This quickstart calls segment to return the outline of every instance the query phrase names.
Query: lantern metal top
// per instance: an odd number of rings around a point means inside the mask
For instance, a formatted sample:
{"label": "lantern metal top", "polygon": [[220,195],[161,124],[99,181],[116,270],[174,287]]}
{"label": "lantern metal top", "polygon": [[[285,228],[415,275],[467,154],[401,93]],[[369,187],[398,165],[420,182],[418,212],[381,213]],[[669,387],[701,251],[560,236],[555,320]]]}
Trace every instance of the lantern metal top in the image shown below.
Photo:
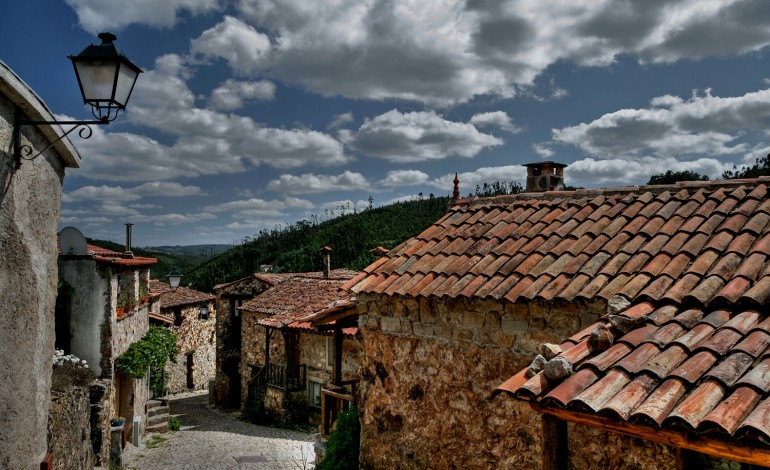
{"label": "lantern metal top", "polygon": [[98,45],[90,45],[76,56],[67,56],[73,63],[80,88],[85,103],[91,105],[93,115],[98,119],[104,121],[110,121],[115,119],[119,111],[125,108],[141,69],[130,61],[113,43],[117,38],[113,33],[104,32],[97,35],[102,42]]}
{"label": "lantern metal top", "polygon": [[176,289],[179,285],[182,277],[182,274],[176,269],[178,268],[173,268],[168,274],[167,276],[169,280],[169,283],[172,288],[172,289]]}

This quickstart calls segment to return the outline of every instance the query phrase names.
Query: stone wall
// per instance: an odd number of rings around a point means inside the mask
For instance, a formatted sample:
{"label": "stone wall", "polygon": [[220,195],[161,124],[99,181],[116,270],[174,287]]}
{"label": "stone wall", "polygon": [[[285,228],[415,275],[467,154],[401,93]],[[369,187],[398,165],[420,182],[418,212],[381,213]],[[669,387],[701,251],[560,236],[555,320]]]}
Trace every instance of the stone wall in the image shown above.
{"label": "stone wall", "polygon": [[[362,468],[537,468],[541,466],[540,416],[527,405],[502,395],[492,399],[491,392],[504,380],[529,364],[537,347],[544,342],[558,342],[594,321],[607,309],[604,303],[554,303],[537,302],[513,304],[479,300],[397,299],[368,295],[359,297],[359,323],[362,327],[364,355],[361,370],[362,421],[361,450]],[[622,467],[636,461],[644,454],[647,468],[668,468],[673,452],[663,446],[626,440],[623,452],[607,452],[602,444],[618,438],[598,431],[570,434],[574,468],[601,468]],[[607,467],[594,465],[596,457],[617,465]]]}
{"label": "stone wall", "polygon": [[[249,362],[241,358],[241,341],[236,344],[232,341],[233,336],[230,330],[235,321],[234,304],[238,305],[270,287],[268,284],[250,275],[249,277],[216,287],[214,292],[217,296],[215,307],[218,317],[215,327],[216,331],[216,381],[215,400],[218,405],[228,404],[231,386],[230,378],[225,370],[227,363],[235,363],[241,377],[250,376]],[[241,403],[245,403],[248,382],[242,380],[240,392]],[[239,320],[243,326],[247,324],[245,320]]]}
{"label": "stone wall", "polygon": [[[53,314],[57,292],[57,258],[56,235],[65,165],[58,153],[63,146],[70,149],[69,159],[77,155],[66,138],[56,147],[45,152],[33,161],[24,161],[19,169],[15,169],[11,141],[17,103],[27,119],[51,119],[50,114],[39,100],[13,72],[0,62],[0,221],[0,306],[0,356],[3,361],[3,375],[0,386],[0,468],[37,469],[46,453],[54,336]],[[22,132],[22,143],[30,145],[35,151],[44,149],[49,141],[41,133],[52,133],[50,126],[25,126]]]}
{"label": "stone wall", "polygon": [[182,316],[182,320],[177,332],[178,337],[177,344],[179,351],[176,363],[168,363],[166,367],[168,393],[179,393],[189,390],[187,380],[188,365],[187,365],[188,355],[192,354],[193,360],[193,390],[201,390],[207,388],[209,379],[216,375],[216,339],[215,335],[216,315],[216,309],[210,309],[208,319],[204,320],[199,318],[198,304],[184,306],[178,314]]}
{"label": "stone wall", "polygon": [[95,458],[91,444],[90,433],[91,435],[89,391],[87,387],[74,387],[65,392],[53,392],[49,421],[49,451],[54,455],[54,470],[79,470],[93,468],[95,464]]}

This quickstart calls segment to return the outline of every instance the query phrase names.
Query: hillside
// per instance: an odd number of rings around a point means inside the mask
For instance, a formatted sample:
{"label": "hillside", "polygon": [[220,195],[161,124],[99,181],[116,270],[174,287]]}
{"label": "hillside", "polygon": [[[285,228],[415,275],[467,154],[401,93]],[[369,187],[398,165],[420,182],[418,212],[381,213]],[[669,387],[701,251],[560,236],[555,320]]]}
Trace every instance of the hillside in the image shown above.
{"label": "hillside", "polygon": [[364,210],[321,222],[315,217],[279,229],[265,230],[246,240],[244,244],[236,247],[184,274],[183,284],[195,289],[210,292],[214,285],[239,279],[259,270],[262,264],[273,264],[275,272],[304,272],[321,270],[321,258],[318,250],[324,246],[332,246],[332,268],[362,269],[373,261],[373,257],[368,251],[378,246],[390,248],[419,233],[443,216],[447,212],[448,197],[431,197],[424,199],[397,203],[383,207]]}
{"label": "hillside", "polygon": [[[202,261],[205,257],[194,257],[160,252],[149,249],[145,249],[133,247],[132,251],[136,256],[157,258],[158,262],[151,267],[150,277],[154,279],[166,280],[167,273],[174,268],[179,269],[183,273],[192,269]],[[124,252],[125,245],[112,242],[87,238],[88,243],[118,252]]]}

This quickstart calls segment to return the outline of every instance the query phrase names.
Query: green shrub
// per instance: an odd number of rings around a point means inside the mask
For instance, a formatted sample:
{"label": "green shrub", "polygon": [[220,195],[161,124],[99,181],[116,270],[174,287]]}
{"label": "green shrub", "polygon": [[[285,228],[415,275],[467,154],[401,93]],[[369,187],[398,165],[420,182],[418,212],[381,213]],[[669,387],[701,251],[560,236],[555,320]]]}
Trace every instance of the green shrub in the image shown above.
{"label": "green shrub", "polygon": [[317,470],[354,470],[358,469],[360,437],[360,425],[358,411],[357,407],[351,407],[350,409],[341,413],[338,417],[336,428],[331,434],[327,443],[326,451],[323,459],[317,467]]}
{"label": "green shrub", "polygon": [[178,418],[174,416],[170,416],[168,422],[169,430],[174,431],[179,431],[180,429],[181,424],[179,419]]}
{"label": "green shrub", "polygon": [[267,419],[264,403],[260,400],[250,405],[245,411],[246,419],[252,423],[257,424],[267,424],[266,417]]}

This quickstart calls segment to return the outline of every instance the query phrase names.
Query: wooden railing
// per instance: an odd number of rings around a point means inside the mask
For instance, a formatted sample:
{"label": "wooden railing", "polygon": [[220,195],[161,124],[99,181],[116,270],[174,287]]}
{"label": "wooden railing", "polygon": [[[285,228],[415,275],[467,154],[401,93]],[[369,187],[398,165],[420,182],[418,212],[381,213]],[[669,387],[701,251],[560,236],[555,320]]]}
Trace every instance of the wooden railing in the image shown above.
{"label": "wooden railing", "polygon": [[360,379],[343,381],[341,385],[350,385],[350,391],[344,387],[340,387],[329,384],[321,390],[321,432],[322,436],[328,436],[334,423],[341,412],[349,409],[351,405],[355,404],[355,399],[356,387]]}
{"label": "wooden railing", "polygon": [[248,388],[248,399],[247,403],[250,405],[258,401],[262,401],[264,398],[267,385],[266,374],[266,368],[264,367],[259,368],[254,377],[249,383]]}
{"label": "wooden railing", "polygon": [[271,386],[291,391],[300,390],[304,390],[306,385],[306,365],[302,364],[294,366],[290,366],[286,367],[281,364],[273,364],[271,363],[267,365],[265,373],[266,383]]}

